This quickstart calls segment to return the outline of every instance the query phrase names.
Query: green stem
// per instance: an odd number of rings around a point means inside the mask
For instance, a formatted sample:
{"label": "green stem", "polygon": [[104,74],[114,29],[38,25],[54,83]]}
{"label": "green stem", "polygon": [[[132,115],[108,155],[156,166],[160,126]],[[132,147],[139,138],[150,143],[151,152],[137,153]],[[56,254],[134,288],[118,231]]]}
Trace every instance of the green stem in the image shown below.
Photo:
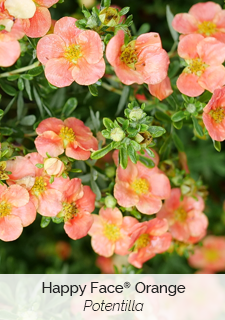
{"label": "green stem", "polygon": [[122,95],[122,91],[115,88],[111,86],[104,82],[102,82],[102,87],[109,91],[113,92],[119,95]]}
{"label": "green stem", "polygon": [[8,77],[14,74],[16,74],[24,72],[30,70],[39,66],[41,64],[39,63],[41,62],[37,61],[31,65],[18,69],[8,72],[7,72],[0,74],[0,78]]}

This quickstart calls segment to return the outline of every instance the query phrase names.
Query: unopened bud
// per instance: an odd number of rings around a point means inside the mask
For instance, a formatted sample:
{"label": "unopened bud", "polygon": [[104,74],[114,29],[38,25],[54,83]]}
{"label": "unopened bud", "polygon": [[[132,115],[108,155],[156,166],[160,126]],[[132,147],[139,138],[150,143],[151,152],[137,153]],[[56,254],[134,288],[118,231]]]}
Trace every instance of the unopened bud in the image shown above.
{"label": "unopened bud", "polygon": [[192,114],[193,113],[196,111],[196,106],[193,104],[188,104],[187,109],[188,112]]}
{"label": "unopened bud", "polygon": [[132,110],[129,115],[129,118],[134,121],[137,121],[143,118],[144,114],[145,114],[141,108],[136,108],[132,109]]}
{"label": "unopened bud", "polygon": [[106,176],[110,178],[114,177],[115,175],[115,168],[112,166],[108,166],[110,167],[106,167],[105,172]]}
{"label": "unopened bud", "polygon": [[117,202],[115,198],[112,196],[110,195],[106,197],[105,200],[105,204],[107,208],[113,208],[115,207]]}
{"label": "unopened bud", "polygon": [[56,158],[49,158],[45,160],[44,164],[44,168],[48,175],[53,176],[60,176],[63,172],[65,169],[65,167],[62,161]]}
{"label": "unopened bud", "polygon": [[123,130],[121,128],[117,127],[115,128],[114,128],[111,132],[110,136],[112,140],[118,142],[124,139],[125,138],[125,134]]}
{"label": "unopened bud", "polygon": [[100,21],[105,25],[110,27],[114,27],[118,24],[120,20],[120,16],[117,9],[116,8],[108,7],[109,8],[105,8],[100,12],[99,17]]}
{"label": "unopened bud", "polygon": [[4,26],[6,31],[10,32],[12,28],[14,23],[13,24],[13,20],[9,19],[1,19],[0,24],[2,26]]}
{"label": "unopened bud", "polygon": [[16,18],[21,19],[28,19],[33,17],[36,11],[36,6],[33,0],[26,0],[20,1],[22,0],[6,0],[4,3],[5,8],[7,9],[10,14]]}

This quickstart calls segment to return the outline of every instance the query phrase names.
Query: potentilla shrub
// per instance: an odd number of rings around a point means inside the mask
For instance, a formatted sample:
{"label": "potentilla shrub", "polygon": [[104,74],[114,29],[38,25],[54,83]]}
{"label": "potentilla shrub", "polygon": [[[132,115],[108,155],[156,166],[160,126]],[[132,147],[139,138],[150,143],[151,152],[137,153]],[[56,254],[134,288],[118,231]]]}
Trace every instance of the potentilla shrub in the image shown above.
{"label": "potentilla shrub", "polygon": [[[51,223],[61,224],[69,238],[77,240],[88,236],[93,250],[99,255],[98,264],[109,262],[112,271],[113,255],[124,256],[124,263],[140,268],[157,254],[172,255],[176,253],[188,259],[193,268],[203,268],[202,272],[224,271],[224,227],[216,228],[215,224],[224,224],[223,209],[218,198],[221,214],[212,222],[212,207],[205,205],[206,198],[216,198],[215,191],[207,190],[204,174],[196,175],[195,165],[202,161],[198,157],[200,150],[211,150],[203,155],[209,170],[220,173],[213,160],[221,150],[221,141],[225,140],[225,11],[217,3],[209,2],[194,4],[188,13],[180,13],[174,16],[167,6],[167,18],[174,43],[169,53],[163,47],[160,34],[145,25],[136,32],[128,6],[122,9],[106,0],[91,9],[82,8],[83,18],[63,17],[56,21],[52,20],[49,8],[60,8],[60,0],[0,0],[0,85],[1,89],[0,132],[0,239],[5,242],[18,240],[24,228],[30,225],[41,215],[41,227],[45,228]],[[193,163],[189,161],[193,147],[196,152]]]}

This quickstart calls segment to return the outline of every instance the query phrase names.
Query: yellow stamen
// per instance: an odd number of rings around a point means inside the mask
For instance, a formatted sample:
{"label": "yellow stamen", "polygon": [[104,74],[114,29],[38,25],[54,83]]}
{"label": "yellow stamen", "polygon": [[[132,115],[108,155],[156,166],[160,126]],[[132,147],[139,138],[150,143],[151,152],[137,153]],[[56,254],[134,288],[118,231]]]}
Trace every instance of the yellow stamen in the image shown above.
{"label": "yellow stamen", "polygon": [[6,165],[6,161],[2,161],[1,163],[0,161],[0,180],[5,180],[9,179],[8,175],[5,173]]}
{"label": "yellow stamen", "polygon": [[219,259],[219,255],[218,251],[217,251],[214,249],[206,249],[204,253],[205,257],[208,262],[214,262]]}
{"label": "yellow stamen", "polygon": [[187,216],[187,212],[181,207],[175,211],[174,214],[174,218],[176,221],[183,222],[186,220]]}
{"label": "yellow stamen", "polygon": [[188,65],[184,70],[185,73],[190,73],[194,74],[198,76],[201,76],[202,74],[208,66],[208,65],[203,62],[200,58],[196,58],[194,59],[186,60],[186,61]]}
{"label": "yellow stamen", "polygon": [[134,251],[144,248],[148,246],[151,240],[150,241],[150,237],[149,234],[142,234],[135,243],[134,247],[135,246],[134,250],[136,250]]}
{"label": "yellow stamen", "polygon": [[138,61],[138,55],[135,48],[135,41],[131,41],[127,46],[123,46],[122,48],[122,52],[120,56],[121,61],[125,63],[128,67],[134,70],[135,70],[135,65]]}
{"label": "yellow stamen", "polygon": [[78,210],[75,203],[71,203],[63,202],[63,208],[59,215],[59,217],[64,217],[64,222],[66,222],[72,219],[76,216],[77,216],[78,212]]}
{"label": "yellow stamen", "polygon": [[103,233],[107,238],[113,242],[115,242],[120,239],[121,234],[120,236],[120,231],[119,227],[114,224],[106,223],[108,224],[105,224]]}
{"label": "yellow stamen", "polygon": [[74,132],[72,128],[64,127],[62,127],[60,131],[59,136],[63,139],[64,147],[65,149],[69,143],[74,141],[75,140],[75,136]]}
{"label": "yellow stamen", "polygon": [[225,108],[223,107],[219,107],[213,110],[213,108],[209,113],[209,114],[213,119],[216,123],[220,123],[224,120],[225,114]]}
{"label": "yellow stamen", "polygon": [[135,181],[131,184],[131,188],[138,194],[144,194],[148,193],[149,189],[149,184],[147,180],[142,178],[141,178],[134,180]]}
{"label": "yellow stamen", "polygon": [[0,203],[0,218],[4,217],[10,214],[12,209],[12,206],[8,203],[4,201],[3,201],[1,202]]}
{"label": "yellow stamen", "polygon": [[35,182],[31,190],[31,193],[36,196],[38,197],[39,196],[46,190],[47,183],[45,182],[43,177],[36,177]]}
{"label": "yellow stamen", "polygon": [[71,62],[75,64],[77,64],[78,59],[82,56],[81,49],[79,45],[71,45],[67,47],[66,47],[64,55],[65,58]]}
{"label": "yellow stamen", "polygon": [[198,26],[198,33],[202,34],[206,36],[210,36],[216,32],[217,31],[216,28],[216,24],[210,21],[205,21],[201,23]]}

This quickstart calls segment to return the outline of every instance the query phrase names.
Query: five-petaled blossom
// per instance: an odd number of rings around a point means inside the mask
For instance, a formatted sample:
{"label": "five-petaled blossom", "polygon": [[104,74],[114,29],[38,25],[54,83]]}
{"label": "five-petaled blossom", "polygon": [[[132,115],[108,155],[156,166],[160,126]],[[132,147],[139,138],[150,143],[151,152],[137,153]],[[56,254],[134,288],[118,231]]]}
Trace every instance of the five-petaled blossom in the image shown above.
{"label": "five-petaled blossom", "polygon": [[196,246],[196,248],[195,246],[193,255],[190,256],[189,260],[188,260],[190,265],[195,268],[205,269],[210,271],[213,272],[217,272],[225,270],[225,237],[220,236],[216,236],[210,235],[203,239],[201,248]]}
{"label": "five-petaled blossom", "polygon": [[62,209],[57,217],[64,219],[64,228],[69,237],[75,240],[79,239],[87,235],[92,225],[93,221],[93,217],[91,214],[95,208],[95,200],[96,196],[93,192],[89,186],[83,186],[81,183],[81,179],[76,178],[69,180],[65,181],[61,180],[56,180],[55,187],[62,192]]}
{"label": "five-petaled blossom", "polygon": [[73,81],[74,81],[81,85],[90,85],[95,83],[104,75],[105,69],[105,63],[103,57],[103,48],[101,39],[97,32],[90,30],[82,31],[75,26],[76,19],[68,17],[64,17],[56,22],[54,29],[54,34],[47,35],[38,42],[37,49],[37,56],[39,60],[45,67],[45,74],[48,81],[53,85],[57,87],[63,87],[71,85]]}
{"label": "five-petaled blossom", "polygon": [[177,81],[177,86],[180,91],[184,94],[188,96],[195,97],[200,95],[206,90],[212,92],[216,89],[222,87],[225,83],[225,68],[222,64],[225,59],[225,44],[211,37],[205,38],[199,34],[191,34],[184,37],[180,42],[178,46],[178,53],[181,58],[185,59],[187,65],[179,77]]}
{"label": "five-petaled blossom", "polygon": [[92,237],[91,242],[94,251],[100,255],[106,257],[112,256],[114,252],[120,255],[125,255],[129,253],[130,238],[128,235],[132,227],[138,222],[135,218],[131,217],[123,217],[121,211],[117,208],[111,209],[113,208],[101,208],[98,216],[93,213],[94,222],[88,234]]}
{"label": "five-petaled blossom", "polygon": [[219,4],[211,2],[206,2],[204,3],[198,3],[192,6],[188,13],[177,14],[172,21],[172,25],[175,30],[184,35],[197,33],[202,35],[205,37],[214,37],[220,41],[225,42],[225,31],[224,26],[225,10],[222,10]]}
{"label": "five-petaled blossom", "polygon": [[125,36],[124,31],[120,30],[109,42],[106,49],[106,56],[108,61],[114,68],[115,72],[122,83],[129,85],[136,83],[141,84],[146,83],[152,85],[162,82],[167,76],[167,72],[169,64],[169,58],[167,52],[163,49],[160,37],[158,33],[154,33],[152,32],[140,35],[137,39],[130,42],[126,45],[124,44]]}
{"label": "five-petaled blossom", "polygon": [[221,141],[225,140],[225,87],[223,87],[223,88],[215,90],[212,97],[208,103],[203,110],[203,121],[208,131],[211,138],[217,141]]}
{"label": "five-petaled blossom", "polygon": [[4,241],[12,241],[17,239],[21,235],[23,228],[31,224],[35,219],[36,215],[36,211],[33,205],[29,200],[29,195],[28,191],[24,188],[18,185],[12,185],[8,187],[0,184],[0,239]]}
{"label": "five-petaled blossom", "polygon": [[161,210],[157,214],[157,218],[163,218],[167,219],[169,226],[169,230],[173,237],[174,238],[180,241],[191,243],[196,243],[205,236],[208,224],[208,220],[206,216],[202,211],[204,210],[204,203],[203,199],[199,195],[196,199],[190,196],[186,196],[181,200],[181,192],[179,188],[175,188],[171,190],[171,197],[166,200]]}
{"label": "five-petaled blossom", "polygon": [[[157,212],[161,209],[162,203],[162,199],[167,199],[170,195],[170,191],[171,189],[169,180],[164,173],[161,172],[157,167],[159,160],[158,156],[155,152],[155,157],[151,159],[155,162],[155,167],[151,169],[147,167],[138,161],[136,165],[129,160],[128,165],[126,169],[122,169],[121,165],[118,165],[116,177],[116,183],[114,189],[114,195],[120,205],[124,207],[129,207],[136,206],[138,210],[142,213],[147,214],[153,214]],[[116,164],[118,164],[118,151],[116,151],[113,156]],[[144,156],[148,156],[147,154]]]}
{"label": "five-petaled blossom", "polygon": [[168,224],[166,219],[156,218],[142,223],[135,224],[130,231],[131,239],[130,245],[133,252],[129,256],[129,260],[128,258],[129,263],[133,265],[138,268],[141,268],[143,263],[154,257],[158,253],[162,253],[169,249],[171,242],[172,236],[167,232],[168,228]]}
{"label": "five-petaled blossom", "polygon": [[64,152],[64,149],[67,156],[77,160],[87,160],[90,156],[90,151],[98,150],[98,144],[97,140],[93,135],[91,131],[81,120],[72,117],[67,119],[63,122],[62,120],[55,118],[49,118],[42,121],[39,125],[36,130],[38,136],[35,141],[35,144],[38,152],[45,158],[47,153],[52,157],[56,157]]}

